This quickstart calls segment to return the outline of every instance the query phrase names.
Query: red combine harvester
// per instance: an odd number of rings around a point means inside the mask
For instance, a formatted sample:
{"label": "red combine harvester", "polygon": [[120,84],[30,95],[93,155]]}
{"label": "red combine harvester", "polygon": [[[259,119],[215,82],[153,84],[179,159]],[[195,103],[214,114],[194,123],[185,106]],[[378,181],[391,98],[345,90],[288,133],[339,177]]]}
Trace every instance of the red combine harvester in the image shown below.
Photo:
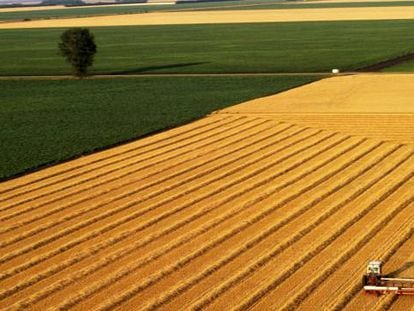
{"label": "red combine harvester", "polygon": [[400,295],[414,295],[414,279],[404,278],[394,278],[384,277],[382,274],[382,261],[376,261],[370,261],[367,267],[367,271],[362,280],[363,286],[366,293],[371,293],[379,295],[389,293],[394,293]]}

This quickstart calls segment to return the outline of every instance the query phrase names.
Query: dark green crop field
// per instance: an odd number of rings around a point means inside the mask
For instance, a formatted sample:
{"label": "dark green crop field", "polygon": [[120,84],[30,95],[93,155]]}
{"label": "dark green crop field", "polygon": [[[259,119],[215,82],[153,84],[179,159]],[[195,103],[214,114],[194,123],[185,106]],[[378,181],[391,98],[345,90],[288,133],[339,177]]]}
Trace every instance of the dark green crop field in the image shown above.
{"label": "dark green crop field", "polygon": [[[98,47],[95,64],[92,73],[99,74],[174,73],[195,73],[314,72],[324,72],[336,68],[343,70],[352,70],[414,51],[414,20],[408,21],[313,22],[293,23],[236,24],[206,25],[156,26],[107,27],[92,28]],[[0,75],[57,75],[70,73],[70,68],[57,53],[57,41],[64,29],[33,29],[29,30],[0,30]]]}
{"label": "dark green crop field", "polygon": [[124,78],[80,80],[0,80],[1,103],[0,108],[0,138],[1,142],[0,163],[0,180],[43,165],[55,163],[99,149],[137,138],[198,119],[215,110],[250,99],[271,94],[315,80],[311,77],[218,77],[178,78]]}
{"label": "dark green crop field", "polygon": [[[0,81],[0,138],[2,145],[0,156],[0,180],[18,174],[137,138],[195,120],[215,110],[254,98],[271,94],[315,80],[316,77],[291,76],[287,77],[265,76],[225,77],[154,77],[69,80],[29,79]],[[414,21],[370,21],[366,22],[319,22],[207,25],[119,27],[92,28],[99,48],[92,74],[187,73],[328,72],[333,68],[353,70],[414,51]],[[30,30],[0,30],[0,75],[55,75],[70,74],[70,68],[57,53],[57,41],[63,29],[34,29]]]}

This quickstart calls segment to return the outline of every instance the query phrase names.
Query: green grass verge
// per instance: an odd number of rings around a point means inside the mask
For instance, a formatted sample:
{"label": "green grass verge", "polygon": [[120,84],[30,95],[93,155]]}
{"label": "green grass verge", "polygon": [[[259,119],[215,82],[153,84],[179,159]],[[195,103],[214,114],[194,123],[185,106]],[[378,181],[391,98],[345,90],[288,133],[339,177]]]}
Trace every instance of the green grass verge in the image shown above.
{"label": "green grass verge", "polygon": [[277,77],[263,76],[259,77],[139,78],[123,78],[88,80],[0,80],[1,99],[0,112],[0,137],[1,143],[0,164],[0,179],[4,179],[44,165],[56,163],[87,153],[195,120],[215,110],[250,99],[267,95],[312,81],[316,79],[311,77]]}
{"label": "green grass verge", "polygon": [[304,3],[293,1],[286,1],[282,0],[276,1],[261,1],[255,0],[249,1],[231,1],[217,2],[195,3],[172,5],[125,6],[114,6],[108,5],[104,7],[83,7],[69,8],[62,10],[28,11],[16,12],[0,12],[0,21],[21,20],[80,17],[108,15],[123,14],[134,14],[166,11],[197,10],[201,9],[206,10],[246,10],[269,9],[301,9],[308,8],[312,9],[325,8],[347,8],[370,7],[414,6],[414,1],[372,2],[330,3],[311,3],[313,2]]}
{"label": "green grass verge", "polygon": [[[278,72],[322,72],[337,68],[343,70],[352,70],[414,51],[414,20],[406,21],[315,22],[201,25],[108,27],[92,28],[98,47],[93,73],[132,73],[205,73]],[[28,30],[0,30],[0,75],[43,75],[70,74],[70,67],[57,52],[57,42],[64,29],[32,29]]]}

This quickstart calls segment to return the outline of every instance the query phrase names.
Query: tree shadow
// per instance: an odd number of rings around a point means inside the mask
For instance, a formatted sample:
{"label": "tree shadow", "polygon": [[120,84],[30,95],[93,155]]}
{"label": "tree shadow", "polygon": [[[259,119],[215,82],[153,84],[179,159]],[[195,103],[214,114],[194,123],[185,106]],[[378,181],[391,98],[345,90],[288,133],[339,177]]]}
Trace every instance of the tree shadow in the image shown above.
{"label": "tree shadow", "polygon": [[385,275],[385,277],[396,277],[403,272],[409,269],[414,266],[414,261],[412,261],[405,263],[403,266],[396,270],[389,273],[390,274]]}
{"label": "tree shadow", "polygon": [[151,66],[135,68],[130,69],[122,71],[111,72],[111,74],[117,75],[128,74],[136,74],[148,72],[165,69],[178,68],[207,64],[209,62],[194,62],[190,63],[178,63],[165,65],[155,66]]}

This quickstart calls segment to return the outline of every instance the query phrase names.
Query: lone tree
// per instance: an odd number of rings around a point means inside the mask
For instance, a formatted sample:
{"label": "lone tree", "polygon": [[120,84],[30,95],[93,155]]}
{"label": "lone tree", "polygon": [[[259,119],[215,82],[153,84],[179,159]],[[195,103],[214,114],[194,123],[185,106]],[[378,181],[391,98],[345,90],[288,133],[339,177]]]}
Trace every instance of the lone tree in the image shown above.
{"label": "lone tree", "polygon": [[61,41],[59,44],[59,48],[60,52],[72,66],[74,74],[79,77],[83,77],[87,75],[87,71],[89,66],[93,65],[93,60],[94,54],[98,51],[95,43],[93,34],[86,28],[74,28],[66,31],[61,35]]}

